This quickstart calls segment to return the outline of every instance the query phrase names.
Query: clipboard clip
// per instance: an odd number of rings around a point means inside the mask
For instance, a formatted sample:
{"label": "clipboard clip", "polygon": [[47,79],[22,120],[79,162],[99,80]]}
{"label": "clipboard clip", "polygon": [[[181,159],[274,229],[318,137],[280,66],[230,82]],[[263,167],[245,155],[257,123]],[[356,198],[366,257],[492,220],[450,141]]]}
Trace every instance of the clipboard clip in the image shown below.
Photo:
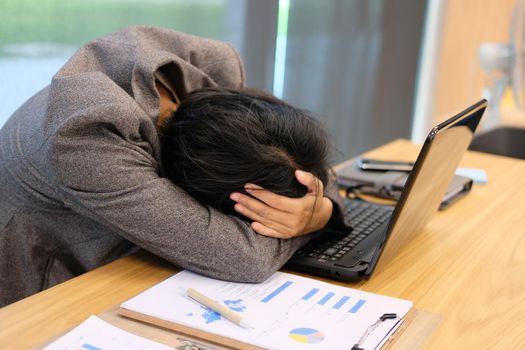
{"label": "clipboard clip", "polygon": [[218,350],[218,348],[192,340],[180,337],[176,338],[182,343],[174,349],[178,350]]}
{"label": "clipboard clip", "polygon": [[357,343],[352,346],[351,350],[365,350],[361,347],[364,342],[374,331],[380,324],[386,320],[393,319],[399,319],[399,318],[396,313],[386,313],[379,317],[379,318],[376,322],[368,327]]}

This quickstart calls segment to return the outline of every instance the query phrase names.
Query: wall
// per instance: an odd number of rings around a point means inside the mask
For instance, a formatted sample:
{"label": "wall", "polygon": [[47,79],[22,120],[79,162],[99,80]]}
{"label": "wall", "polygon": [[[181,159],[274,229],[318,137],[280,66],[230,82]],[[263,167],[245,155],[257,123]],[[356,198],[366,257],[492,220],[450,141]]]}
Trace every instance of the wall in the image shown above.
{"label": "wall", "polygon": [[517,0],[445,0],[443,4],[441,40],[438,45],[433,104],[431,111],[431,126],[446,119],[481,97],[486,75],[479,66],[478,49],[481,43],[488,42],[507,42],[509,38],[509,29],[512,10]]}

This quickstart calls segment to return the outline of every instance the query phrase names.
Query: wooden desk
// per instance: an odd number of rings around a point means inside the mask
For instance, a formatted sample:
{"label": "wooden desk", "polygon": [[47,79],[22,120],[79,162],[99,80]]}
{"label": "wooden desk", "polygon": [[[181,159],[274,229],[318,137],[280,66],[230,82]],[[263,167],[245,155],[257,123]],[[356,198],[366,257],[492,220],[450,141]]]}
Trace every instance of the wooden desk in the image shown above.
{"label": "wooden desk", "polygon": [[[525,348],[525,161],[479,153],[469,152],[462,161],[462,166],[485,168],[489,177],[489,185],[475,185],[471,193],[443,212],[438,212],[421,234],[401,251],[388,267],[376,271],[371,280],[348,286],[369,291],[412,300],[416,308],[445,316],[425,347],[431,349],[452,349],[493,348],[510,349]],[[0,310],[0,349],[26,349],[40,344],[78,324],[90,315],[103,312],[166,278],[177,270],[146,254],[124,258]],[[370,156],[411,160],[417,155],[419,147],[401,139],[367,154]]]}

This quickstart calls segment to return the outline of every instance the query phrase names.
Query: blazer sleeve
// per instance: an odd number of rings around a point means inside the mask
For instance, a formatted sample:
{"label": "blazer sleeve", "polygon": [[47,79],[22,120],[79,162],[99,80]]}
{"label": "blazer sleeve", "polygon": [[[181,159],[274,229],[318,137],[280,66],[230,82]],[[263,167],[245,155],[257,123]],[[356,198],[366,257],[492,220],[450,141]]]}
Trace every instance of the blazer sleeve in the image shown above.
{"label": "blazer sleeve", "polygon": [[296,250],[316,235],[311,235],[285,240],[271,238],[256,234],[247,223],[235,217],[223,214],[213,208],[202,205],[167,179],[159,176],[159,165],[152,154],[150,143],[145,141],[141,134],[155,134],[151,123],[128,115],[138,115],[140,110],[133,110],[130,104],[106,105],[102,111],[93,112],[89,109],[78,113],[76,117],[63,123],[52,139],[51,165],[56,177],[58,191],[63,202],[75,212],[90,218],[106,227],[108,232],[119,235],[141,247],[179,266],[216,278],[234,281],[253,282],[263,281],[282,266]]}

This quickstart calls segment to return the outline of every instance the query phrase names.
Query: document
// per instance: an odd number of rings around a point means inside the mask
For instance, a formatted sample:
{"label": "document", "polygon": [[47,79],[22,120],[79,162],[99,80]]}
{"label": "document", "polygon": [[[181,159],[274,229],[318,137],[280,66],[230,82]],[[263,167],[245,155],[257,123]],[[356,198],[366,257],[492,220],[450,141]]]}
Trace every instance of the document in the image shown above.
{"label": "document", "polygon": [[[357,290],[286,273],[277,272],[266,281],[259,284],[235,283],[212,279],[187,271],[182,271],[122,304],[121,308],[166,321],[241,341],[248,344],[270,349],[300,350],[305,349],[348,349],[358,342],[363,349],[374,349],[379,347],[400,324],[403,318],[412,306],[412,302]],[[218,313],[200,304],[186,295],[187,288],[193,288],[238,313],[253,326],[253,329],[244,328],[223,317]],[[398,315],[396,317],[377,322],[386,313]]]}
{"label": "document", "polygon": [[89,318],[71,331],[43,349],[46,350],[96,350],[115,349],[138,350],[173,350],[174,348],[137,336],[115,327],[95,316],[90,316]]}

